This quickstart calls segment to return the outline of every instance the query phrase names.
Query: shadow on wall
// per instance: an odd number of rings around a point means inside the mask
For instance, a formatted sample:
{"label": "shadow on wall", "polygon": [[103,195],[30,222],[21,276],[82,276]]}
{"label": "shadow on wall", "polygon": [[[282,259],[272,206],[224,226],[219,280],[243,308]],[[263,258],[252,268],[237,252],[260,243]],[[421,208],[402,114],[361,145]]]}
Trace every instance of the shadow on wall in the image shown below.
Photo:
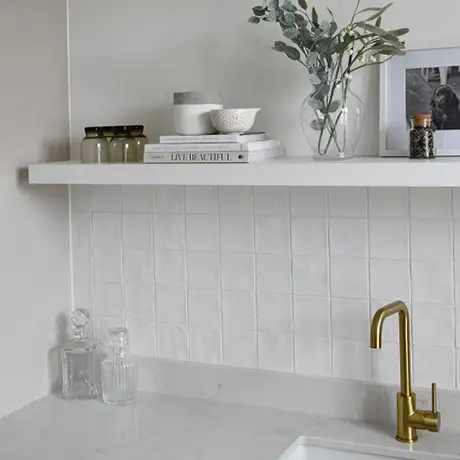
{"label": "shadow on wall", "polygon": [[[46,162],[67,161],[70,157],[69,144],[69,140],[62,140],[60,141],[54,140],[44,142],[40,150],[40,154],[41,162]],[[19,166],[16,170],[16,183],[18,187],[29,186],[28,165]]]}
{"label": "shadow on wall", "polygon": [[61,314],[56,317],[56,345],[48,352],[48,366],[50,386],[50,390],[53,395],[61,396],[62,392],[62,379],[63,381],[62,368],[61,349],[70,339],[68,332],[68,324],[67,315]]}

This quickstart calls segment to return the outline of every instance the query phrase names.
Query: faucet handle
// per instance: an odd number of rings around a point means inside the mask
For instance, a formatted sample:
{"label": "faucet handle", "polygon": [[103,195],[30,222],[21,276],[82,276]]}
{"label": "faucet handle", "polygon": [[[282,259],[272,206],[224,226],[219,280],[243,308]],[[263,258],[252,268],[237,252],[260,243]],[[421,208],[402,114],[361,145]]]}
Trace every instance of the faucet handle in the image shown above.
{"label": "faucet handle", "polygon": [[432,383],[432,411],[435,415],[438,411],[437,410],[437,387],[436,383]]}

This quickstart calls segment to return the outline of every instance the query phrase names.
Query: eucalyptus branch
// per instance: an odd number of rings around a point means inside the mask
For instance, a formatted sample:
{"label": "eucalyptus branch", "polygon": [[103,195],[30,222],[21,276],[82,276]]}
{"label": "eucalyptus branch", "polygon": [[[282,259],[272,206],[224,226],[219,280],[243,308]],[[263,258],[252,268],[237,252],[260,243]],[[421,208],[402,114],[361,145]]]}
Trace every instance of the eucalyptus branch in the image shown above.
{"label": "eucalyptus branch", "polygon": [[[328,9],[330,18],[321,20],[315,8],[308,8],[306,0],[264,0],[264,4],[253,8],[254,15],[248,21],[252,23],[270,22],[278,24],[287,42],[281,41],[275,42],[273,49],[286,55],[290,60],[298,62],[307,69],[313,89],[307,101],[318,117],[311,122],[311,127],[319,132],[319,151],[324,136],[329,136],[326,140],[326,150],[334,142],[338,149],[337,136],[337,127],[342,115],[342,108],[346,106],[346,102],[351,80],[351,74],[365,67],[384,63],[396,55],[404,54],[405,43],[399,37],[408,33],[408,29],[387,30],[381,27],[382,17],[392,4],[377,8],[367,8],[360,10],[361,0],[357,0],[350,22],[342,28],[337,25],[333,12]],[[342,84],[340,101],[336,96],[337,89]],[[366,19],[361,19],[366,12],[370,12]],[[388,57],[381,61],[377,58],[384,55]]]}

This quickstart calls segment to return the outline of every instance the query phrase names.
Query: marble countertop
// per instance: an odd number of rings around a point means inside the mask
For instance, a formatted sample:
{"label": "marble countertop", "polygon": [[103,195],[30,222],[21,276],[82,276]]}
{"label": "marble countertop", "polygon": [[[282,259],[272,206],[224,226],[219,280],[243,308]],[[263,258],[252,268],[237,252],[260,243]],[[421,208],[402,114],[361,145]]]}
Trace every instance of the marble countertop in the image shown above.
{"label": "marble countertop", "polygon": [[438,459],[460,459],[460,434],[444,432],[437,434],[420,432],[420,441],[411,447],[397,442],[394,438],[394,429],[315,417],[299,413],[194,399],[145,393],[141,395],[135,406],[108,406],[96,401],[81,401],[67,402],[51,396],[38,401],[0,420],[0,460],[110,460],[277,460],[300,436],[316,438],[311,443],[325,447],[372,451],[373,453],[417,460]]}

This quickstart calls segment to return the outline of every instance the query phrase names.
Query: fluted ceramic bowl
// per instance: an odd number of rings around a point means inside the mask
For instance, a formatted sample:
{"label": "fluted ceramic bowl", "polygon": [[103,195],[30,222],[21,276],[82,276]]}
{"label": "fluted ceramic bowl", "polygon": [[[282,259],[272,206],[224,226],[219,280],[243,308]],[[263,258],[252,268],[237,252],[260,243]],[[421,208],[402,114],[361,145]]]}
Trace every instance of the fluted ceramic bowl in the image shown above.
{"label": "fluted ceramic bowl", "polygon": [[211,110],[210,113],[211,120],[214,127],[220,134],[241,134],[247,132],[253,127],[257,113],[262,109],[259,108],[253,108],[249,109],[231,109]]}

